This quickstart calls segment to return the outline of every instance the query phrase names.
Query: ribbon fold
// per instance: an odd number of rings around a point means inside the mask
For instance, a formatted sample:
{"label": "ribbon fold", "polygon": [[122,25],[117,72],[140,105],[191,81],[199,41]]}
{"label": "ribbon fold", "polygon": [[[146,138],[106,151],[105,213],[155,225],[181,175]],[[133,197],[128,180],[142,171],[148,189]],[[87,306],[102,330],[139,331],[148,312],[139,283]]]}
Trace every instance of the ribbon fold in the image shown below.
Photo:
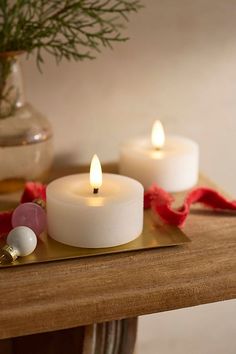
{"label": "ribbon fold", "polygon": [[230,201],[218,192],[210,188],[204,187],[198,187],[189,192],[186,197],[184,201],[182,206],[176,209],[172,208],[172,203],[174,202],[174,198],[167,192],[156,185],[152,185],[145,193],[144,200],[144,208],[147,209],[151,208],[155,214],[159,216],[164,223],[180,227],[184,225],[185,222],[190,211],[190,208],[192,204],[200,203],[207,207],[217,210],[236,211],[236,201]]}

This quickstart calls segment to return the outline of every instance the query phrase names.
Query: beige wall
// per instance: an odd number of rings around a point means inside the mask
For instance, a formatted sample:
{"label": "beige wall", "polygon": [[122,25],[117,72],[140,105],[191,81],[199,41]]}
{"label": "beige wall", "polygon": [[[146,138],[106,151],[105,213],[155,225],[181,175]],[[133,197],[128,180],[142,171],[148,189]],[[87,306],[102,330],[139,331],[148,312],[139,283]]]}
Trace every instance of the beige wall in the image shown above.
{"label": "beige wall", "polygon": [[[116,46],[114,51],[104,51],[96,61],[80,63],[64,63],[58,67],[47,57],[43,75],[39,74],[32,60],[25,62],[24,67],[28,97],[32,102],[50,117],[55,133],[56,152],[70,161],[83,163],[89,161],[93,153],[97,152],[104,162],[118,158],[118,145],[129,136],[149,132],[153,121],[157,118],[162,119],[168,131],[175,132],[194,138],[199,142],[201,150],[201,169],[236,195],[235,173],[236,155],[235,151],[236,143],[236,0],[146,0],[146,9],[135,16],[129,26],[130,41]],[[230,333],[230,310],[227,311],[226,332]],[[230,354],[236,351],[216,349],[213,354],[224,353]],[[215,316],[209,315],[207,324],[214,327]],[[173,318],[174,323],[181,327],[181,311],[178,319]],[[235,344],[235,339],[230,335],[225,340]],[[235,311],[235,301],[228,306]],[[213,309],[217,316],[217,305]],[[213,349],[205,352],[213,353]],[[204,350],[195,353],[205,353]],[[152,319],[150,325],[154,326]]]}
{"label": "beige wall", "polygon": [[117,158],[117,150],[120,143],[132,135],[148,132],[154,119],[159,118],[163,120],[167,130],[179,133],[196,139],[201,145],[201,168],[232,192],[236,193],[233,169],[236,161],[235,152],[236,118],[236,0],[200,0],[196,1],[184,0],[146,0],[146,8],[139,15],[135,16],[129,26],[130,41],[124,44],[118,44],[114,51],[105,50],[96,61],[80,63],[64,63],[57,67],[52,59],[47,58],[43,76],[37,71],[33,61],[26,62],[24,66],[28,96],[31,101],[50,117],[55,132],[57,152],[79,162],[88,161],[96,150],[103,161]]}
{"label": "beige wall", "polygon": [[236,354],[235,323],[236,310],[235,301],[229,301],[168,312],[142,317],[139,323],[139,328],[137,348],[137,354]]}

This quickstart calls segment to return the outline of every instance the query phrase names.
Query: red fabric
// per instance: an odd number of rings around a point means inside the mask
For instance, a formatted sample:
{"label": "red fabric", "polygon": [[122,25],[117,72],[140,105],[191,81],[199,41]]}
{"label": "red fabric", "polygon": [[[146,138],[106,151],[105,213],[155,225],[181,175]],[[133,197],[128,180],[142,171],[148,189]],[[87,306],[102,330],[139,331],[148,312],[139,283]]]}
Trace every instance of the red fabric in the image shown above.
{"label": "red fabric", "polygon": [[25,188],[22,195],[20,203],[32,202],[35,199],[44,199],[42,200],[46,201],[46,186],[38,182],[28,182],[25,184]]}
{"label": "red fabric", "polygon": [[5,212],[1,212],[0,215],[0,238],[9,233],[9,232],[12,228],[11,221],[13,211],[7,211]]}
{"label": "red fabric", "polygon": [[[31,202],[35,199],[42,199],[46,202],[46,186],[40,183],[36,182],[27,182],[24,189],[20,202],[21,203]],[[6,235],[10,232],[12,228],[11,221],[13,211],[3,211],[5,212],[0,212],[0,238],[5,236]]]}
{"label": "red fabric", "polygon": [[228,200],[218,192],[212,189],[204,187],[200,187],[196,188],[188,193],[181,207],[177,209],[172,208],[173,197],[167,192],[156,185],[153,185],[150,189],[145,192],[144,201],[144,208],[147,209],[151,208],[154,212],[156,214],[161,218],[164,223],[176,226],[183,226],[190,211],[191,204],[199,203],[203,204],[207,207],[217,210],[221,210],[236,211],[236,201],[230,201]]}

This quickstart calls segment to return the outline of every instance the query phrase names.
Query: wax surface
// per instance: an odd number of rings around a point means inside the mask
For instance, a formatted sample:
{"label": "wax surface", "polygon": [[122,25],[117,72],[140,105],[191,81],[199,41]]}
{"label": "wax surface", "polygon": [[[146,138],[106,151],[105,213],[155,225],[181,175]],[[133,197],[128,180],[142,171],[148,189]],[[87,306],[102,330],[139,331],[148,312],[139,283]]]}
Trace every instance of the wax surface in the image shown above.
{"label": "wax surface", "polygon": [[98,194],[93,194],[93,189],[89,183],[89,174],[79,174],[61,178],[50,183],[47,188],[47,204],[48,226],[49,235],[57,241],[74,246],[81,247],[92,248],[111,247],[130,242],[141,234],[143,225],[143,188],[140,183],[130,178],[122,176],[110,174],[103,174],[103,183],[99,190]]}
{"label": "wax surface", "polygon": [[199,171],[199,152],[198,145],[192,140],[180,136],[168,135],[166,139],[164,147],[157,151],[151,144],[150,138],[139,138],[131,140],[122,146],[120,156],[120,173],[135,179],[139,181],[144,186],[145,191],[154,183],[170,192],[184,191],[192,187],[197,183]]}

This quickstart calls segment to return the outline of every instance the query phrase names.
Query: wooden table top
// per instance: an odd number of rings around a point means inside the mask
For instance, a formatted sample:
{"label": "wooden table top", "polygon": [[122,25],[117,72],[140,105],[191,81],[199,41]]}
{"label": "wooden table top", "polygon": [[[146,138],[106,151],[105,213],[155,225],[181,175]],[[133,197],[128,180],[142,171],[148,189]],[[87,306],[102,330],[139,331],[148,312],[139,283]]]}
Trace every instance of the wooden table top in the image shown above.
{"label": "wooden table top", "polygon": [[[0,270],[0,291],[1,295],[0,310],[0,338],[5,338],[67,328],[99,322],[136,316],[181,308],[236,298],[236,215],[214,213],[199,207],[193,209],[184,229],[187,235],[191,238],[192,242],[183,246],[145,251],[95,257],[86,259],[62,261],[35,265],[8,268]],[[202,179],[200,185],[209,185],[208,180]],[[184,196],[178,195],[179,201]]]}

